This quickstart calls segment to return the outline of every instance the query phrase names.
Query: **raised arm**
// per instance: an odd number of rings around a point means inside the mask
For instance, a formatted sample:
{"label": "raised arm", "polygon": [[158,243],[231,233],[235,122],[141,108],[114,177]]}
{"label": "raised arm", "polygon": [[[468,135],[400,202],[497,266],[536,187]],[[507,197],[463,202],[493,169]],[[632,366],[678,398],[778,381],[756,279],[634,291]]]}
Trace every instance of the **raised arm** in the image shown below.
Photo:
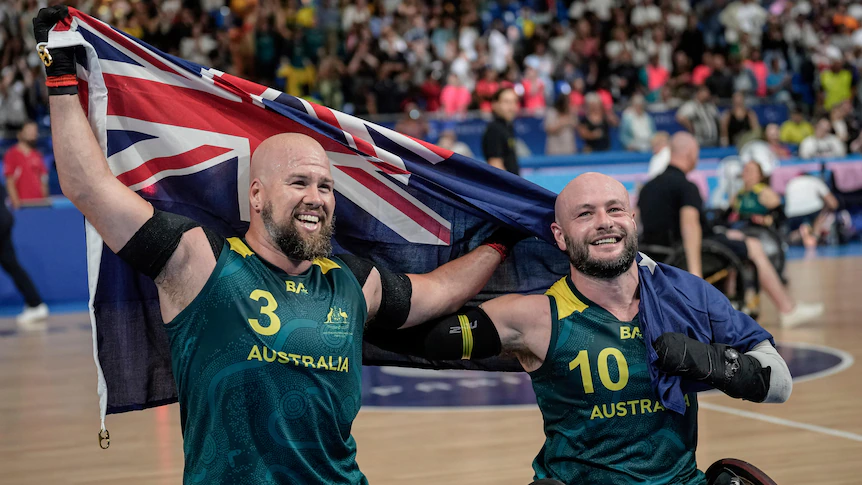
{"label": "raised arm", "polygon": [[[83,112],[78,95],[74,48],[50,49],[51,61],[46,67],[52,132],[55,155],[55,162],[62,191],[83,214],[101,236],[108,247],[140,270],[145,266],[152,269],[149,273],[158,286],[163,319],[168,322],[199,293],[215,264],[215,259],[202,229],[198,228],[191,230],[188,224],[161,225],[155,228],[161,238],[154,244],[151,237],[145,244],[128,244],[154,216],[154,208],[147,202],[115,178]],[[46,42],[48,29],[68,15],[68,10],[64,5],[41,10],[34,23],[37,42]],[[178,232],[171,241],[165,240],[175,228]]]}

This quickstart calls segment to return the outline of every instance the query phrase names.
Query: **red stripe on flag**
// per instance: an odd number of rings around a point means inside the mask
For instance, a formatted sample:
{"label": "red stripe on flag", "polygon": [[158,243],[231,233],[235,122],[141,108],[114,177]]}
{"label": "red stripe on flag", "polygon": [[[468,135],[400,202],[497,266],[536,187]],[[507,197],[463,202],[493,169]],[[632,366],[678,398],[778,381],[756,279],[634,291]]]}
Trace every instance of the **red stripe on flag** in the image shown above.
{"label": "red stripe on flag", "polygon": [[178,155],[174,156],[155,158],[133,169],[123,173],[116,177],[127,186],[131,186],[137,184],[146,180],[155,174],[165,170],[169,170],[186,168],[200,164],[232,150],[229,148],[204,145]]}
{"label": "red stripe on flag", "polygon": [[249,102],[245,103],[231,101],[193,89],[169,85],[153,81],[110,74],[104,74],[105,83],[109,91],[107,114],[132,118],[151,122],[221,133],[248,138],[252,153],[262,141],[271,136],[280,133],[292,132],[305,134],[317,140],[326,151],[348,154],[355,154],[348,147],[313,130],[274,112],[260,108]]}
{"label": "red stripe on flag", "polygon": [[356,136],[352,136],[356,145],[357,149],[365,155],[377,157],[377,153],[375,147],[370,143]]}
{"label": "red stripe on flag", "polygon": [[390,164],[386,162],[381,162],[369,161],[374,165],[379,168],[383,172],[388,174],[397,175],[401,175],[405,174],[408,175],[412,173],[410,172]]}
{"label": "red stripe on flag", "polygon": [[340,169],[363,185],[372,190],[375,195],[386,201],[446,244],[450,243],[450,230],[418,207],[410,202],[391,188],[375,179],[372,175],[359,168],[343,166]]}
{"label": "red stripe on flag", "polygon": [[313,103],[309,103],[312,107],[315,113],[319,119],[339,129],[342,129],[334,113],[330,109]]}
{"label": "red stripe on flag", "polygon": [[442,148],[422,140],[416,139],[410,136],[410,138],[419,143],[429,150],[441,157],[441,158],[446,159],[450,158],[454,153],[453,151]]}

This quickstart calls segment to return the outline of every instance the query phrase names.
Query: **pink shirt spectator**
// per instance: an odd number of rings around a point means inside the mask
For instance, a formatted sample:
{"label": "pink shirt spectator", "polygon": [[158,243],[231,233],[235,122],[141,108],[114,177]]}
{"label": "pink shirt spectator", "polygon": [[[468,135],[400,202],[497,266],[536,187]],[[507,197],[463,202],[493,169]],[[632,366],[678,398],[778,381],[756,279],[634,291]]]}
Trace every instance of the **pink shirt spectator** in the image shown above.
{"label": "pink shirt spectator", "polygon": [[647,75],[648,91],[655,91],[664,86],[669,77],[669,72],[659,65],[654,66],[652,65],[645,66]]}
{"label": "pink shirt spectator", "polygon": [[707,78],[712,74],[712,70],[709,66],[701,64],[697,66],[693,69],[692,76],[692,84],[698,86],[703,85]]}
{"label": "pink shirt spectator", "polygon": [[613,103],[614,103],[612,94],[608,90],[600,89],[595,92],[599,95],[602,102],[603,107],[607,110],[611,110],[613,107]]}
{"label": "pink shirt spectator", "polygon": [[569,96],[570,100],[570,106],[573,112],[580,113],[582,112],[585,100],[584,99],[584,93],[577,91],[572,91]]}
{"label": "pink shirt spectator", "polygon": [[523,106],[527,111],[534,112],[540,111],[544,109],[546,105],[545,96],[545,86],[541,79],[536,79],[532,80],[528,79],[523,79],[522,84],[524,89],[523,100]]}
{"label": "pink shirt spectator", "polygon": [[468,89],[464,86],[458,86],[448,85],[441,90],[440,101],[444,112],[448,115],[461,114],[467,113],[466,112],[471,100],[471,95]]}
{"label": "pink shirt spectator", "polygon": [[763,61],[756,61],[747,60],[743,65],[752,72],[757,82],[756,95],[760,97],[765,97],[767,94],[767,89],[766,80],[768,73],[768,69],[766,65]]}
{"label": "pink shirt spectator", "polygon": [[482,100],[479,107],[484,112],[491,112],[492,108],[490,99],[501,87],[500,83],[496,81],[490,81],[486,79],[481,79],[476,83],[475,90],[476,95]]}

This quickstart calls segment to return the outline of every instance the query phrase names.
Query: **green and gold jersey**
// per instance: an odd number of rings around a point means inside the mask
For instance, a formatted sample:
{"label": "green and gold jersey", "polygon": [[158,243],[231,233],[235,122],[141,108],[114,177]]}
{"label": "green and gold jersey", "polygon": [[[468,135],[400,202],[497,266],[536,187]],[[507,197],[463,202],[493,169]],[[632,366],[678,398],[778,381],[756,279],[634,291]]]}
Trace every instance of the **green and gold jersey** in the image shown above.
{"label": "green and gold jersey", "polygon": [[185,454],[184,484],[229,484],[322,483],[333,484],[367,484],[355,461],[356,447],[350,429],[360,407],[362,342],[367,310],[360,284],[344,263],[336,258],[315,260],[309,271],[293,277],[257,257],[241,238],[229,238],[219,257],[215,269],[197,298],[166,326],[171,346],[173,372],[178,389]]}
{"label": "green and gold jersey", "polygon": [[541,367],[530,374],[544,422],[546,442],[533,463],[536,478],[554,478],[568,484],[705,484],[705,476],[696,468],[695,453],[697,438],[697,405],[695,393],[686,396],[687,412],[682,415],[666,410],[660,403],[651,383],[647,366],[645,345],[636,318],[630,322],[623,322],[579,293],[568,276],[554,284],[546,293],[551,301],[552,333],[547,356]]}

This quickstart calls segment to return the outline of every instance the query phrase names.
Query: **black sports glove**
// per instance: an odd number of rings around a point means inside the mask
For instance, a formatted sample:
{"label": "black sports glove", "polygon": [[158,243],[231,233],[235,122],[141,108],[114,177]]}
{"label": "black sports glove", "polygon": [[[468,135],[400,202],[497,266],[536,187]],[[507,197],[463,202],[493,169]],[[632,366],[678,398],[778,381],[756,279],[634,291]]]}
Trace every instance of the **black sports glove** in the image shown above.
{"label": "black sports glove", "polygon": [[768,393],[771,368],[763,368],[756,358],[740,353],[728,345],[715,343],[706,344],[679,333],[667,332],[658,337],[653,345],[658,355],[657,366],[659,370],[668,374],[685,378],[704,381],[732,397],[758,402],[764,401]]}
{"label": "black sports glove", "polygon": [[54,25],[69,16],[68,6],[58,5],[52,7],[42,8],[33,20],[34,33],[37,43],[37,51],[46,68],[47,79],[46,83],[49,95],[63,95],[78,94],[75,53],[75,47],[55,48],[49,51],[47,47],[48,33]]}
{"label": "black sports glove", "polygon": [[500,227],[493,232],[490,236],[483,241],[482,245],[487,245],[496,250],[500,253],[504,261],[507,257],[515,245],[520,241],[528,237],[528,234],[505,227]]}

